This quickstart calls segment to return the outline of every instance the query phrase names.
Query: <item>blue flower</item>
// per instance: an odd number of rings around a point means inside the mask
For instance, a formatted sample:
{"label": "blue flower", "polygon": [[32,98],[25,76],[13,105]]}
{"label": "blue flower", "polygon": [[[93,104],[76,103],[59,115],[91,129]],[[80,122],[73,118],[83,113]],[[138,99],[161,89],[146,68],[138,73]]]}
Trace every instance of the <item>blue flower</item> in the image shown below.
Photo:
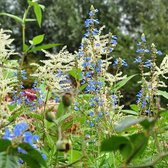
{"label": "blue flower", "polygon": [[26,70],[21,70],[21,75],[22,79],[25,79],[23,80],[27,79],[26,74],[27,74]]}
{"label": "blue flower", "polygon": [[141,48],[139,49],[137,49],[136,52],[139,53],[143,53],[145,51]]}
{"label": "blue flower", "polygon": [[21,123],[17,124],[14,128],[14,135],[17,136],[21,136],[24,132],[24,131],[28,129],[28,125],[25,123]]}
{"label": "blue flower", "polygon": [[136,98],[137,96],[137,101],[135,102],[139,103],[141,99],[142,95],[142,90],[141,90],[137,93]]}
{"label": "blue flower", "polygon": [[98,9],[96,9],[89,12],[89,14],[90,17],[93,17],[95,14],[96,13],[98,12]]}
{"label": "blue flower", "polygon": [[85,27],[89,27],[90,25],[94,24],[94,23],[93,19],[86,19],[85,22]]}
{"label": "blue flower", "polygon": [[118,59],[116,59],[113,64],[114,65],[118,65],[119,62]]}
{"label": "blue flower", "polygon": [[129,65],[127,63],[123,58],[122,62],[122,66],[128,67],[127,66]]}
{"label": "blue flower", "polygon": [[136,58],[135,59],[134,63],[138,63],[142,62],[142,58],[139,56]]}
{"label": "blue flower", "polygon": [[148,53],[151,52],[147,49],[144,49],[145,54],[146,53]]}
{"label": "blue flower", "polygon": [[115,108],[117,104],[117,95],[113,94],[111,96],[114,109]]}
{"label": "blue flower", "polygon": [[146,39],[144,34],[142,34],[141,39],[143,42],[146,42]]}
{"label": "blue flower", "polygon": [[149,68],[152,66],[152,61],[148,59],[144,64],[144,67]]}
{"label": "blue flower", "polygon": [[11,134],[10,130],[7,128],[6,127],[5,132],[3,136],[3,140],[4,139],[12,140],[14,138],[14,134]]}
{"label": "blue flower", "polygon": [[43,153],[41,154],[44,160],[47,160],[47,158],[46,154]]}
{"label": "blue flower", "polygon": [[90,111],[89,115],[92,116],[94,115],[94,112],[92,111]]}
{"label": "blue flower", "polygon": [[94,36],[98,34],[99,32],[95,27],[92,31],[92,35]]}
{"label": "blue flower", "polygon": [[90,33],[91,32],[87,30],[87,31],[84,35],[85,38],[89,37]]}
{"label": "blue flower", "polygon": [[93,127],[95,125],[91,120],[90,122],[90,126]]}
{"label": "blue flower", "polygon": [[156,53],[157,55],[161,56],[163,53],[159,50],[157,50]]}
{"label": "blue flower", "polygon": [[111,42],[111,44],[116,45],[117,43],[118,42],[114,39],[112,39]]}

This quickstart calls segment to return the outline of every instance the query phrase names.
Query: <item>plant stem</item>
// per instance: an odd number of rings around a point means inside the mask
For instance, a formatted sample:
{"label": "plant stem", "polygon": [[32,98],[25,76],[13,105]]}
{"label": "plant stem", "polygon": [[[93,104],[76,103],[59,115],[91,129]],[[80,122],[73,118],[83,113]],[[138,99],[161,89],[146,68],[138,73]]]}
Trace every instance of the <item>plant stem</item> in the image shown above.
{"label": "plant stem", "polygon": [[155,158],[156,159],[146,164],[139,165],[135,166],[136,165],[132,166],[127,166],[127,168],[146,168],[150,167],[148,168],[152,167],[159,161],[165,157],[167,157],[168,156],[168,152],[164,153],[161,153]]}

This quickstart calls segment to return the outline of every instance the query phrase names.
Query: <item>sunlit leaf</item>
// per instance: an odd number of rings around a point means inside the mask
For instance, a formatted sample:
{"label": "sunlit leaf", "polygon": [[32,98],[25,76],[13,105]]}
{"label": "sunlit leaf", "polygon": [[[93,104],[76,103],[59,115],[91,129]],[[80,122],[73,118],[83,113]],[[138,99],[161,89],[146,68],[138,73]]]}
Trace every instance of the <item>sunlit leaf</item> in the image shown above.
{"label": "sunlit leaf", "polygon": [[41,26],[42,19],[42,15],[41,6],[40,8],[39,4],[35,3],[34,6],[34,12],[36,16],[37,21],[39,25],[40,28]]}
{"label": "sunlit leaf", "polygon": [[13,19],[17,22],[21,23],[22,25],[23,21],[20,17],[7,13],[0,13],[0,17],[2,15],[7,16]]}
{"label": "sunlit leaf", "polygon": [[160,95],[167,99],[168,99],[168,92],[164,91],[158,90],[158,95]]}
{"label": "sunlit leaf", "polygon": [[33,48],[28,51],[29,52],[41,51],[42,49],[46,50],[44,49],[49,49],[60,45],[62,44],[43,44],[45,45],[41,45]]}
{"label": "sunlit leaf", "polygon": [[115,85],[114,86],[112,89],[114,92],[118,90],[122,87],[130,80],[137,75],[135,74],[136,75],[132,75],[126,78],[121,81],[120,81]]}
{"label": "sunlit leaf", "polygon": [[36,36],[35,36],[32,41],[33,41],[33,45],[36,45],[42,43],[44,38],[44,34]]}

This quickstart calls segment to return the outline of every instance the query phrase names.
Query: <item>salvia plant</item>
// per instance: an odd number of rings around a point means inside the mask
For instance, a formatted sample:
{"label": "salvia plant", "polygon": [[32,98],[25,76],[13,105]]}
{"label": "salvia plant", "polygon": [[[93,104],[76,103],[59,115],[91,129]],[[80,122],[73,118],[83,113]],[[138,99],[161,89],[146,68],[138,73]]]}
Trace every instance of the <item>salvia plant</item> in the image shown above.
{"label": "salvia plant", "polygon": [[[8,16],[20,23],[22,28],[22,35],[23,49],[21,55],[13,49],[12,45],[13,41],[10,37],[11,31],[0,29],[0,119],[0,167],[12,168],[25,167],[35,168],[40,167],[64,168],[68,167],[123,168],[139,168],[156,167],[160,168],[168,166],[168,143],[167,122],[168,118],[167,103],[161,108],[161,99],[168,99],[168,94],[165,90],[167,87],[166,83],[168,71],[168,56],[163,54],[154,44],[149,44],[143,33],[140,40],[137,44],[137,56],[134,62],[139,68],[139,73],[129,76],[123,73],[123,68],[130,68],[125,59],[115,57],[115,49],[117,46],[118,37],[111,33],[103,34],[104,28],[96,17],[99,10],[91,6],[88,19],[84,21],[86,31],[83,37],[78,51],[74,51],[74,54],[68,52],[65,45],[58,54],[49,53],[46,49],[59,45],[60,44],[41,44],[44,39],[44,34],[36,36],[28,43],[25,38],[25,30],[26,24],[31,21],[37,21],[38,25],[41,26],[44,7],[35,0],[28,0],[28,7],[25,12],[23,18],[7,13],[0,13],[4,17]],[[130,105],[130,109],[120,102],[124,97],[121,90],[131,79],[138,76],[139,90],[136,96],[136,103]],[[34,71],[31,75],[24,67],[24,62],[28,53],[42,51],[48,59],[46,60],[40,60],[41,64],[33,63],[30,66],[34,67]],[[30,88],[25,87],[24,82],[30,76],[33,78],[34,82]],[[28,18],[28,17],[31,7],[35,13],[36,19]],[[20,55],[19,61],[10,60],[10,55]],[[157,61],[157,57],[163,57],[162,61],[159,66]]]}

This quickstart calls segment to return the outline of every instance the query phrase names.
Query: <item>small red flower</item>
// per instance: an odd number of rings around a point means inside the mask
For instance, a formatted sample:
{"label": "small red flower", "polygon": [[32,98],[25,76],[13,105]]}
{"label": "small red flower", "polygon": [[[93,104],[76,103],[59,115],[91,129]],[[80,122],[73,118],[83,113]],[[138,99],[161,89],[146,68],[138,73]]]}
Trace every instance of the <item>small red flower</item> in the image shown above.
{"label": "small red flower", "polygon": [[25,89],[24,92],[24,96],[26,96],[29,101],[34,101],[36,98],[37,100],[36,91],[32,89]]}

